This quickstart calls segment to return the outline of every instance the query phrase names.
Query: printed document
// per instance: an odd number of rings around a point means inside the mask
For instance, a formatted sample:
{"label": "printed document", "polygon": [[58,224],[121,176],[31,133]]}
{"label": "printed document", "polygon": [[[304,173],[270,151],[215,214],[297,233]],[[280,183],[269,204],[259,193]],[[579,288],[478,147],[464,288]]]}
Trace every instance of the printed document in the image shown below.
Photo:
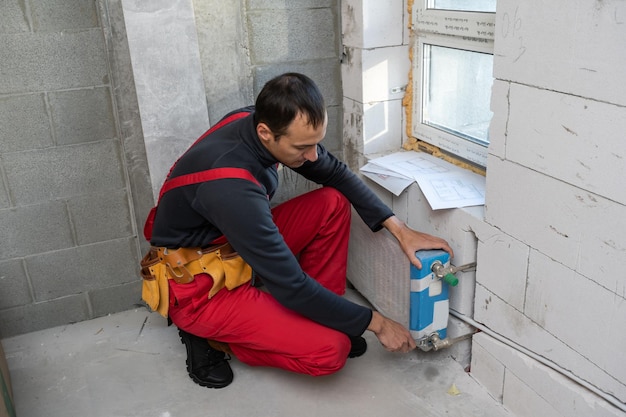
{"label": "printed document", "polygon": [[403,151],[371,160],[359,170],[363,174],[388,190],[398,196],[413,182],[417,182],[433,210],[480,205],[484,205],[485,197],[485,177],[474,173],[426,153],[411,151]]}

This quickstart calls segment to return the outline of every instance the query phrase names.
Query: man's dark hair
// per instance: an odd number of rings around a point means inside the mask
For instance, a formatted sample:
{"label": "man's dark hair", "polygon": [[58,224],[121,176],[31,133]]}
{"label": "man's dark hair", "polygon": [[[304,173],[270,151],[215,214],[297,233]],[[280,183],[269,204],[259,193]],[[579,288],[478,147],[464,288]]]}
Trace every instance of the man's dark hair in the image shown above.
{"label": "man's dark hair", "polygon": [[308,119],[308,123],[314,128],[323,125],[325,118],[325,105],[323,96],[314,82],[307,76],[297,73],[285,73],[274,78],[266,83],[257,98],[255,105],[255,113],[254,118],[255,124],[264,123],[268,126],[277,139],[286,133],[287,128],[300,112]]}

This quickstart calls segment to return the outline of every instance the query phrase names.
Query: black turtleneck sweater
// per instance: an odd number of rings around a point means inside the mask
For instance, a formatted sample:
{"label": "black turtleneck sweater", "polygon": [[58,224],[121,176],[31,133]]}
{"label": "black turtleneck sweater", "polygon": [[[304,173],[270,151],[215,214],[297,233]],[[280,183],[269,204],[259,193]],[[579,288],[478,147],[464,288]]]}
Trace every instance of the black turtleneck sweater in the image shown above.
{"label": "black turtleneck sweater", "polygon": [[[220,179],[173,189],[162,195],[155,220],[151,245],[171,248],[209,246],[215,239],[223,235],[261,278],[271,294],[283,305],[321,324],[353,336],[361,335],[370,323],[372,313],[370,309],[353,303],[327,290],[303,271],[273,222],[270,201],[278,186],[277,162],[258,139],[253,119],[254,106],[232,112],[251,111],[250,115],[220,128],[197,142],[181,157],[170,174],[170,178],[214,168],[233,167],[246,169],[259,181],[262,187],[248,180],[235,178]],[[335,188],[346,196],[364,222],[374,231],[380,230],[382,221],[393,215],[392,211],[353,173],[320,144],[318,148],[318,159],[314,162],[308,162],[293,171],[316,183]]]}

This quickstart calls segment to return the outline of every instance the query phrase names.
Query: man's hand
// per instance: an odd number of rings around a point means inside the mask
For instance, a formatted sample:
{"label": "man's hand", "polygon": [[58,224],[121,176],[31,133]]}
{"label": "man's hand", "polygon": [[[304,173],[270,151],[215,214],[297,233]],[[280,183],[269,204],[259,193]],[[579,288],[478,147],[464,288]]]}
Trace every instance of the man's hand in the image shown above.
{"label": "man's hand", "polygon": [[408,329],[407,329],[399,323],[383,316],[374,310],[368,330],[373,331],[385,349],[392,352],[401,352],[406,353],[416,348],[415,342]]}
{"label": "man's hand", "polygon": [[448,243],[444,239],[424,233],[416,231],[410,228],[403,222],[399,220],[395,215],[386,220],[382,224],[398,241],[401,248],[413,265],[419,269],[422,267],[421,263],[415,255],[415,251],[430,249],[441,249],[449,253],[451,258],[454,256],[451,248]]}

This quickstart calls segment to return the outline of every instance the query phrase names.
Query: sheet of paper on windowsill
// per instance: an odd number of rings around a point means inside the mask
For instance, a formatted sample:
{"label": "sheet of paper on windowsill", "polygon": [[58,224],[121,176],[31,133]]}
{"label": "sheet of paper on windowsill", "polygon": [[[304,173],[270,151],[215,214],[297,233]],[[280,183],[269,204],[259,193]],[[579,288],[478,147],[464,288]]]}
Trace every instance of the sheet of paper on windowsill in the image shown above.
{"label": "sheet of paper on windowsill", "polygon": [[398,196],[409,186],[416,181],[411,177],[407,177],[390,170],[371,163],[368,163],[361,168],[362,174],[380,185],[397,196]]}
{"label": "sheet of paper on windowsill", "polygon": [[410,151],[405,151],[370,160],[368,164],[364,165],[361,169],[362,173],[397,196],[413,182],[417,182],[433,210],[481,205],[485,202],[485,177],[461,168],[426,153]]}

